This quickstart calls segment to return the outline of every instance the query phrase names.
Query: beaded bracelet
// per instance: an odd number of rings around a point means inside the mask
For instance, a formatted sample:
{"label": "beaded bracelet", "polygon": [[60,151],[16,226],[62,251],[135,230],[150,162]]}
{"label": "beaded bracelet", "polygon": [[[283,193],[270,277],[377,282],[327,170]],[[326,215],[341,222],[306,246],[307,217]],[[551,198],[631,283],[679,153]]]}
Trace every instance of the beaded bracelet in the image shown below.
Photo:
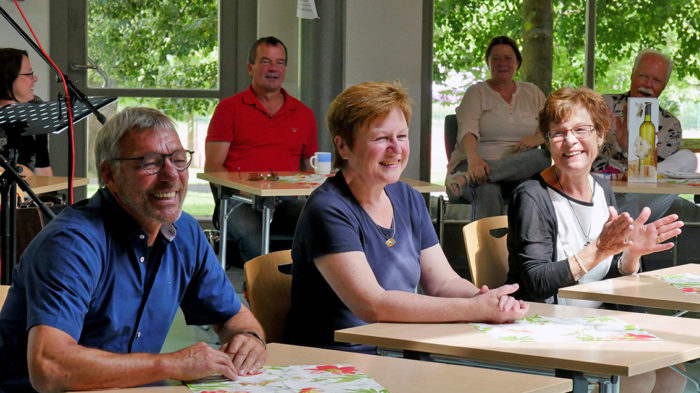
{"label": "beaded bracelet", "polygon": [[576,254],[573,254],[573,257],[575,261],[584,273],[584,274],[589,272],[588,271],[584,266],[579,258]]}

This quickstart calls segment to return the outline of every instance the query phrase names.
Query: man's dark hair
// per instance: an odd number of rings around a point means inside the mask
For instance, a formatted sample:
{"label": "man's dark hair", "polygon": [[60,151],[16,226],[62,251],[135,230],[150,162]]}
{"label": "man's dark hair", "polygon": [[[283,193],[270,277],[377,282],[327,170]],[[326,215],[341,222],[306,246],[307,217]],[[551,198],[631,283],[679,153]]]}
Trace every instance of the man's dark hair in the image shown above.
{"label": "man's dark hair", "polygon": [[16,100],[13,90],[13,84],[20,72],[23,57],[28,57],[27,51],[13,48],[0,48],[0,99],[16,101]]}
{"label": "man's dark hair", "polygon": [[280,40],[273,36],[264,37],[260,38],[254,42],[249,51],[248,63],[255,64],[255,60],[256,56],[257,48],[262,42],[269,45],[275,46],[279,44],[284,48],[285,56],[285,66],[288,58],[287,49],[284,43]]}

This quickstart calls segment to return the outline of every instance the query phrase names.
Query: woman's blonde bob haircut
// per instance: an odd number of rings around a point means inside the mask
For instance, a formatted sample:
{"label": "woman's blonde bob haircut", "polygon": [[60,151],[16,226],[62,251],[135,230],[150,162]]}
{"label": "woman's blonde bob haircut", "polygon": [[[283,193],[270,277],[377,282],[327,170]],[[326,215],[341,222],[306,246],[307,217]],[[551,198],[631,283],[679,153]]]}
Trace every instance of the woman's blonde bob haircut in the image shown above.
{"label": "woman's blonde bob haircut", "polygon": [[365,82],[348,88],[338,95],[330,105],[326,118],[333,147],[333,168],[343,168],[344,160],[340,155],[334,140],[337,135],[348,145],[352,151],[356,135],[375,120],[388,116],[394,108],[398,108],[403,112],[407,125],[410,125],[411,112],[411,101],[406,90],[397,82],[392,83],[386,82]]}

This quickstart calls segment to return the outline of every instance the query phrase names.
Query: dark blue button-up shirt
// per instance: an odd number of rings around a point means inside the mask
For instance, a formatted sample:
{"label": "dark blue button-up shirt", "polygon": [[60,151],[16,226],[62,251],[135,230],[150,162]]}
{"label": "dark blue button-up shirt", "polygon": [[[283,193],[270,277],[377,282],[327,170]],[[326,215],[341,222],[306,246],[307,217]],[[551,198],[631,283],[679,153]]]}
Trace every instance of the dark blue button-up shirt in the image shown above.
{"label": "dark blue button-up shirt", "polygon": [[144,352],[156,353],[160,350],[178,307],[182,308],[187,324],[215,324],[225,322],[239,311],[241,303],[196,221],[185,212],[173,225],[164,225],[152,247],[147,246],[148,236],[126,211],[122,209],[107,190],[102,189],[88,200],[77,203],[54,219],[30,244],[13,272],[13,283],[0,315],[0,382],[5,377],[27,376],[27,333],[35,325],[47,325],[68,333],[81,345],[117,353]]}

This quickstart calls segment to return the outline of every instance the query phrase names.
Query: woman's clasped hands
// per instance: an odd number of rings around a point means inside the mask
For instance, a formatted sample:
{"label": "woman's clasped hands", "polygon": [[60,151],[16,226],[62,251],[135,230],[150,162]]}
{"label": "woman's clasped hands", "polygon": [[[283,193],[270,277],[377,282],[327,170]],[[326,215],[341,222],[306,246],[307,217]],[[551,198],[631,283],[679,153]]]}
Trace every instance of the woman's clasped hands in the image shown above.
{"label": "woman's clasped hands", "polygon": [[526,302],[516,299],[510,295],[518,290],[518,284],[507,284],[494,289],[489,289],[486,285],[482,285],[474,296],[474,299],[483,311],[483,320],[498,323],[506,323],[515,321],[524,317],[529,310],[529,306]]}

